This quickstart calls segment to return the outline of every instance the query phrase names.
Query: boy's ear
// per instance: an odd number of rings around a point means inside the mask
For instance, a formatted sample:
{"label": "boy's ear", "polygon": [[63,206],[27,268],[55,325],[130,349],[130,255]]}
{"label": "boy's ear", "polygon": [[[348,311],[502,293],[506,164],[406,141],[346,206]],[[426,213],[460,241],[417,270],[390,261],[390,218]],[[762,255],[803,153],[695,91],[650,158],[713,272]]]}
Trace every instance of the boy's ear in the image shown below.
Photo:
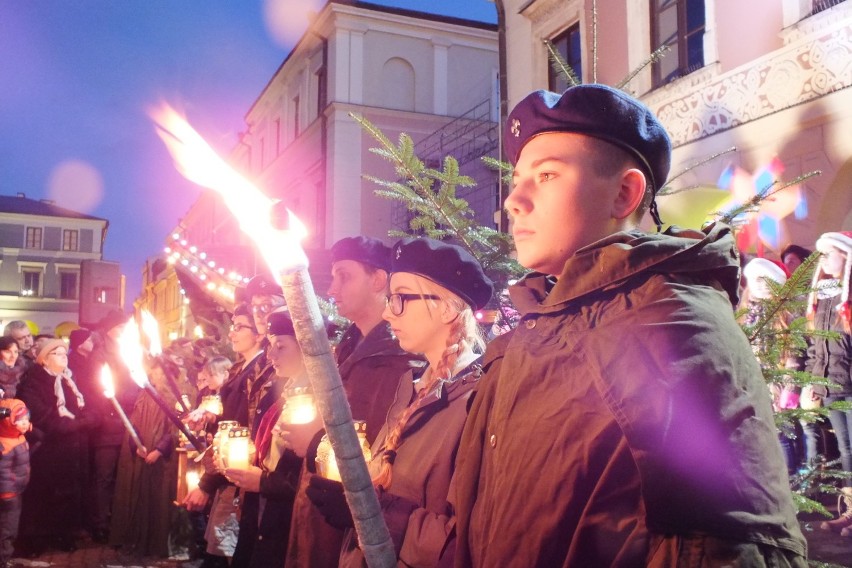
{"label": "boy's ear", "polygon": [[376,269],[370,276],[370,280],[373,292],[378,293],[384,293],[389,283],[389,275],[384,269]]}
{"label": "boy's ear", "polygon": [[641,204],[645,194],[646,186],[646,180],[644,175],[641,170],[634,168],[625,170],[622,174],[620,189],[613,204],[612,213],[612,217],[616,219],[623,219],[631,215]]}

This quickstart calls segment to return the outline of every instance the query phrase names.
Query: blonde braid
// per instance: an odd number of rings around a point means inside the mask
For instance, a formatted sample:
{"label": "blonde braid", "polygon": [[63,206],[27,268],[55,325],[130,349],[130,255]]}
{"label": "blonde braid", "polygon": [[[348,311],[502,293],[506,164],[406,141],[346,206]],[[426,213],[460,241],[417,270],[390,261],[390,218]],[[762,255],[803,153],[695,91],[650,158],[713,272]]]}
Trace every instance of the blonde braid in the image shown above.
{"label": "blonde braid", "polygon": [[386,490],[390,488],[392,481],[392,466],[402,439],[402,433],[409,419],[420,406],[425,398],[441,380],[448,380],[452,378],[452,373],[459,355],[465,342],[463,319],[460,314],[452,321],[447,340],[447,346],[435,369],[428,368],[423,378],[424,386],[417,394],[414,401],[406,408],[400,416],[394,428],[386,437],[384,451],[381,457],[382,463],[381,470],[373,479],[374,486],[381,487]]}

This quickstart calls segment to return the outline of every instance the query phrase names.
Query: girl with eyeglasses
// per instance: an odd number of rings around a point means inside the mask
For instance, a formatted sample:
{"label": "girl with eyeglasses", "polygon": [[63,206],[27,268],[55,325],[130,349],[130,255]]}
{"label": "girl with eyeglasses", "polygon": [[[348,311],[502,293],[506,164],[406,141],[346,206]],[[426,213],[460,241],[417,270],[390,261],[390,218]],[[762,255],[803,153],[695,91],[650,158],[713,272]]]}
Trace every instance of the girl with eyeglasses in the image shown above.
{"label": "girl with eyeglasses", "polygon": [[[368,465],[401,565],[432,566],[449,561],[455,545],[447,539],[455,517],[449,493],[459,441],[467,413],[467,403],[481,372],[480,357],[484,344],[475,316],[475,310],[483,308],[491,298],[492,284],[477,261],[461,247],[429,239],[404,239],[393,247],[389,297],[383,316],[389,323],[402,348],[409,352],[423,355],[429,364],[420,371],[407,373],[402,376],[385,424],[372,446],[372,460]],[[340,483],[313,476],[307,494],[332,525],[341,528],[353,526]],[[341,566],[362,566],[364,559],[353,530],[349,530],[341,552]]]}

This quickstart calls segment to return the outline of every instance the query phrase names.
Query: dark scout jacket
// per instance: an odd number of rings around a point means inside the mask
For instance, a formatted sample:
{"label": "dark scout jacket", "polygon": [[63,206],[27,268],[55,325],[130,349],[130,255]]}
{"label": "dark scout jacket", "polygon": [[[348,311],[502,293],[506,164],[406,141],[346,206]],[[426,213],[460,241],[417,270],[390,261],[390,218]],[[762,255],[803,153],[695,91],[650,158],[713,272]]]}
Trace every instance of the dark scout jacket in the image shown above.
{"label": "dark scout jacket", "polygon": [[665,234],[619,233],[581,250],[567,262],[558,281],[533,273],[511,289],[511,297],[523,318],[515,331],[489,345],[484,362],[486,372],[477,389],[462,441],[456,473],[458,540],[456,566],[656,566],[693,565],[683,557],[685,548],[698,546],[712,567],[710,546],[720,545],[752,567],[748,554],[786,556],[803,565],[806,546],[795,517],[765,383],[747,340],[733,318],[739,271],[734,242],[727,227],[717,226],[704,233],[674,229]]}

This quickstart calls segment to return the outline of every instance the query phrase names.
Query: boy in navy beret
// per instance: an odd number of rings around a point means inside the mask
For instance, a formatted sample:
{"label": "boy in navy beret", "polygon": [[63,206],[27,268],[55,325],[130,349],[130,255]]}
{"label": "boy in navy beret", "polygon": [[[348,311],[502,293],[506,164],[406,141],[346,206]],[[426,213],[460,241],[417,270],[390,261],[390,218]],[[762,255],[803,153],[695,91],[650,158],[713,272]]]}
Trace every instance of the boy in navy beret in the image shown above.
{"label": "boy in navy beret", "polygon": [[747,340],[734,319],[739,279],[738,254],[729,228],[717,225],[702,232],[673,228],[649,234],[637,229],[646,211],[660,224],[653,199],[669,174],[671,145],[664,127],[645,105],[622,92],[602,85],[580,85],[561,94],[539,91],[526,96],[509,115],[503,140],[514,169],[512,193],[506,198],[519,262],[533,271],[509,290],[522,319],[514,331],[491,342],[484,360],[484,372],[466,424],[457,466],[457,566],[631,566],[764,565],[806,566],[806,544],[797,523],[765,384]]}
{"label": "boy in navy beret", "polygon": [[[391,249],[379,239],[363,236],[341,238],[331,246],[332,268],[332,281],[327,293],[334,301],[339,314],[352,322],[335,348],[335,355],[344,388],[354,419],[365,421],[368,441],[372,443],[385,421],[389,408],[394,400],[399,377],[412,368],[422,364],[419,358],[403,351],[392,334],[389,325],[382,318],[388,290],[388,274],[391,262]],[[307,499],[304,483],[296,497],[288,553],[287,566],[337,566],[344,531],[328,524]],[[307,484],[308,476],[302,477]]]}

